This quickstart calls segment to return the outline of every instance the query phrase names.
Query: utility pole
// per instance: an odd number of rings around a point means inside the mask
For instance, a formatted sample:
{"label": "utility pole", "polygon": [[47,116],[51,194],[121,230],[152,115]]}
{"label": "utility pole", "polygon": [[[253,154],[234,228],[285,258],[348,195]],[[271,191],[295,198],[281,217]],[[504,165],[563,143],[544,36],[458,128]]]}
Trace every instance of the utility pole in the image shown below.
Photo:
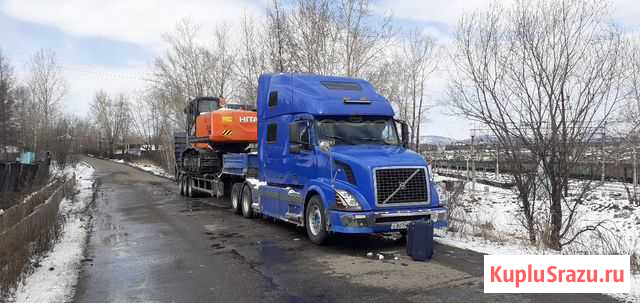
{"label": "utility pole", "polygon": [[637,204],[638,202],[638,179],[637,158],[637,148],[634,143],[632,148],[633,174],[633,186],[634,202],[635,200]]}
{"label": "utility pole", "polygon": [[475,135],[472,135],[471,138],[471,151],[472,171],[472,189],[475,193],[476,186],[476,182],[475,163]]}
{"label": "utility pole", "polygon": [[606,123],[607,123],[605,120],[604,125],[602,132],[601,139],[602,143],[601,148],[601,182],[604,182],[605,180],[605,139]]}
{"label": "utility pole", "polygon": [[500,172],[499,161],[499,146],[496,146],[496,162],[495,169],[496,179]]}

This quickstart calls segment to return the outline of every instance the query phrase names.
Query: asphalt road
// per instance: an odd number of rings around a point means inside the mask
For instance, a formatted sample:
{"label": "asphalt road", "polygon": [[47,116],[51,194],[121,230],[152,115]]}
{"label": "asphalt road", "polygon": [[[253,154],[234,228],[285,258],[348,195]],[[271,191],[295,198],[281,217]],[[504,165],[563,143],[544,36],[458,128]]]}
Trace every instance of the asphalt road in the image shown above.
{"label": "asphalt road", "polygon": [[[77,302],[386,302],[613,302],[611,298],[600,295],[546,295],[484,294],[482,289],[482,254],[437,244],[434,259],[429,262],[413,262],[404,254],[404,242],[390,236],[338,236],[328,246],[316,246],[308,241],[302,228],[265,219],[246,219],[231,212],[229,202],[206,198],[189,199],[179,196],[172,181],[154,176],[125,165],[103,160],[86,158],[95,167],[99,191],[94,210],[93,227],[75,296]],[[384,253],[387,257],[383,261],[366,258],[367,252]]]}

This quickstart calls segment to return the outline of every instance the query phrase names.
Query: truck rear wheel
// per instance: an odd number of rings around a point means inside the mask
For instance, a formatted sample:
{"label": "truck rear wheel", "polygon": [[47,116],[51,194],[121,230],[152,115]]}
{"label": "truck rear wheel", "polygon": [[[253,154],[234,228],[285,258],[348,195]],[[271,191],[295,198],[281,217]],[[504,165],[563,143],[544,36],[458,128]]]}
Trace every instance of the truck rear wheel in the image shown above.
{"label": "truck rear wheel", "polygon": [[194,197],[194,193],[192,187],[192,180],[190,177],[186,177],[185,181],[186,187],[186,195],[189,197]]}
{"label": "truck rear wheel", "polygon": [[184,180],[184,176],[182,176],[178,178],[178,182],[179,192],[181,196],[183,196],[185,195]]}
{"label": "truck rear wheel", "polygon": [[234,213],[239,214],[242,212],[242,208],[241,203],[242,198],[241,196],[243,184],[241,183],[234,183],[232,187],[231,193],[231,197],[232,209]]}
{"label": "truck rear wheel", "polygon": [[246,218],[251,218],[254,216],[252,206],[252,196],[251,189],[250,187],[245,185],[242,189],[242,202],[241,200],[242,206],[242,215]]}
{"label": "truck rear wheel", "polygon": [[305,210],[305,225],[308,237],[312,242],[316,244],[321,245],[325,243],[328,237],[327,226],[324,208],[321,199],[317,196],[313,196],[310,200]]}

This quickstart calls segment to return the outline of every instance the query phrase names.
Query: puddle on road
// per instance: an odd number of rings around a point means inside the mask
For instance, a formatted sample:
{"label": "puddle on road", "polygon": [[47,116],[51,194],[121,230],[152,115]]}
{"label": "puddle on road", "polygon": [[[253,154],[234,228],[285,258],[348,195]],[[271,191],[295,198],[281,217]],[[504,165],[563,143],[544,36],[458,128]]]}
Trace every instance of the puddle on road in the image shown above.
{"label": "puddle on road", "polygon": [[271,266],[280,264],[285,263],[289,260],[287,250],[281,248],[271,241],[266,240],[262,240],[257,242],[258,246],[257,245],[258,255],[261,263],[266,266]]}

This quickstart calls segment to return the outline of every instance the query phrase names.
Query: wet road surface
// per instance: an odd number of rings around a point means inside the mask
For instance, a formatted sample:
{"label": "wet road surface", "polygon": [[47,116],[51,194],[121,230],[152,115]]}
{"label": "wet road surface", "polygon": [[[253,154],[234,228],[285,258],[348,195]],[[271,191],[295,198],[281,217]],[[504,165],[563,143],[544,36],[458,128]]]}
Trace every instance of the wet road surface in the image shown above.
{"label": "wet road surface", "polygon": [[[404,242],[392,237],[374,236],[337,236],[328,246],[315,246],[308,241],[302,228],[265,219],[246,219],[231,212],[229,202],[210,198],[191,199],[179,196],[172,181],[157,177],[125,165],[103,160],[86,158],[95,168],[99,191],[94,207],[92,230],[76,293],[75,302],[545,302],[614,302],[609,297],[598,295],[540,295],[482,294],[482,254],[436,244],[434,260],[427,262],[413,262],[404,254]],[[367,252],[384,253],[387,257],[383,261],[366,258]]]}

